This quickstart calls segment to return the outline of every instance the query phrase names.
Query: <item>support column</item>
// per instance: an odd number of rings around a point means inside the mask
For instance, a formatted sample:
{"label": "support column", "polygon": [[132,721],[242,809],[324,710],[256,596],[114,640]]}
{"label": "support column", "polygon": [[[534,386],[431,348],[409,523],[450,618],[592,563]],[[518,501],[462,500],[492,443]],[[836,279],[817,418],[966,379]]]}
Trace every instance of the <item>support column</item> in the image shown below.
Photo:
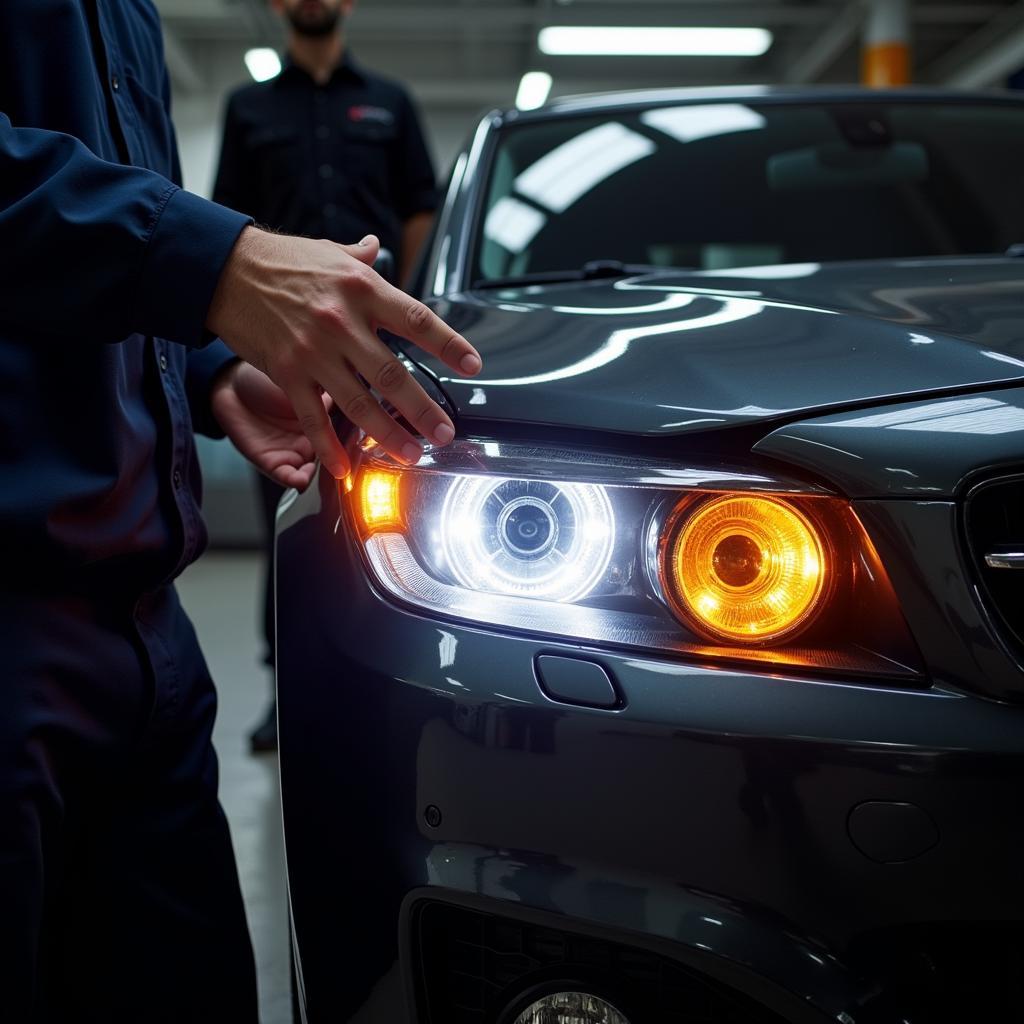
{"label": "support column", "polygon": [[862,59],[862,84],[878,88],[906,85],[910,80],[910,0],[868,0],[868,5]]}

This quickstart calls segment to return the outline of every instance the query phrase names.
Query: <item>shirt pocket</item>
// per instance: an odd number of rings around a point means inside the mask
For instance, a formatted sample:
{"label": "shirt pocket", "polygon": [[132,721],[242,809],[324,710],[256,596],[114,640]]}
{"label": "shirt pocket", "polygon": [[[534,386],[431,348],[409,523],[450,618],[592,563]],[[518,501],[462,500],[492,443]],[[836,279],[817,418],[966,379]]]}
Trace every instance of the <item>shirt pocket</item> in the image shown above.
{"label": "shirt pocket", "polygon": [[343,131],[345,174],[354,183],[361,184],[380,196],[388,194],[389,166],[393,157],[397,133],[395,125],[365,121],[355,122],[351,120],[345,123]]}
{"label": "shirt pocket", "polygon": [[283,126],[255,129],[248,139],[249,155],[256,173],[268,188],[276,188],[297,182],[302,172],[302,145],[298,130]]}

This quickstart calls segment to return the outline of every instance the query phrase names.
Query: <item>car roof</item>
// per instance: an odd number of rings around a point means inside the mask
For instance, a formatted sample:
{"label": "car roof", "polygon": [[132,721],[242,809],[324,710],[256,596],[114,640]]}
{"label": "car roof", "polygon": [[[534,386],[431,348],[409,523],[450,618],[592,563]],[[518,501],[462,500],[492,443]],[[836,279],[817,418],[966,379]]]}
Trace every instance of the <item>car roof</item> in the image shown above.
{"label": "car roof", "polygon": [[622,109],[720,102],[766,102],[785,104],[868,102],[875,104],[898,103],[997,103],[1024,104],[1024,93],[1007,90],[962,90],[934,87],[908,87],[881,89],[853,86],[749,86],[685,88],[600,93],[559,98],[535,110],[523,111],[512,109],[497,112],[503,123],[525,123]]}

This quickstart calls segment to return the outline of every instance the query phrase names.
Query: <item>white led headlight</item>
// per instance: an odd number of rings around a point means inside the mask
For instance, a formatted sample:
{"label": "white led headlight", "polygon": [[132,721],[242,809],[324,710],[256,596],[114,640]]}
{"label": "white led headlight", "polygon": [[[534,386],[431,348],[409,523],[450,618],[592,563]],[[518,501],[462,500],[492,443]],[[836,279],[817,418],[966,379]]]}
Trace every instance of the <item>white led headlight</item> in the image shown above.
{"label": "white led headlight", "polygon": [[615,519],[606,491],[598,485],[484,477],[454,477],[441,510],[440,534],[444,563],[458,584],[473,591],[570,603],[592,591],[608,570],[615,537]]}

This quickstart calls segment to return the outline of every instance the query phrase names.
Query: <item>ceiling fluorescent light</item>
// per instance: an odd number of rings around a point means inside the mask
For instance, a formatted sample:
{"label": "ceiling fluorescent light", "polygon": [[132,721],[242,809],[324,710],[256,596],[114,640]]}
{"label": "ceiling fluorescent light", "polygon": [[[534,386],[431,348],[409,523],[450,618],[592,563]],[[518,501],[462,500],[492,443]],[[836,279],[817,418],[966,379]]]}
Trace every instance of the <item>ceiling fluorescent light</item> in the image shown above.
{"label": "ceiling fluorescent light", "polygon": [[247,51],[244,58],[246,66],[253,79],[258,82],[267,81],[281,72],[281,62],[278,54],[273,48],[255,48]]}
{"label": "ceiling fluorescent light", "polygon": [[771,32],[763,28],[743,27],[629,27],[607,26],[550,26],[541,30],[538,37],[538,45],[541,52],[548,55],[609,56],[760,56],[768,50],[774,40]]}
{"label": "ceiling fluorescent light", "polygon": [[542,106],[548,98],[553,82],[551,75],[541,71],[531,71],[523,75],[518,90],[515,103],[516,107],[522,110],[531,110]]}

